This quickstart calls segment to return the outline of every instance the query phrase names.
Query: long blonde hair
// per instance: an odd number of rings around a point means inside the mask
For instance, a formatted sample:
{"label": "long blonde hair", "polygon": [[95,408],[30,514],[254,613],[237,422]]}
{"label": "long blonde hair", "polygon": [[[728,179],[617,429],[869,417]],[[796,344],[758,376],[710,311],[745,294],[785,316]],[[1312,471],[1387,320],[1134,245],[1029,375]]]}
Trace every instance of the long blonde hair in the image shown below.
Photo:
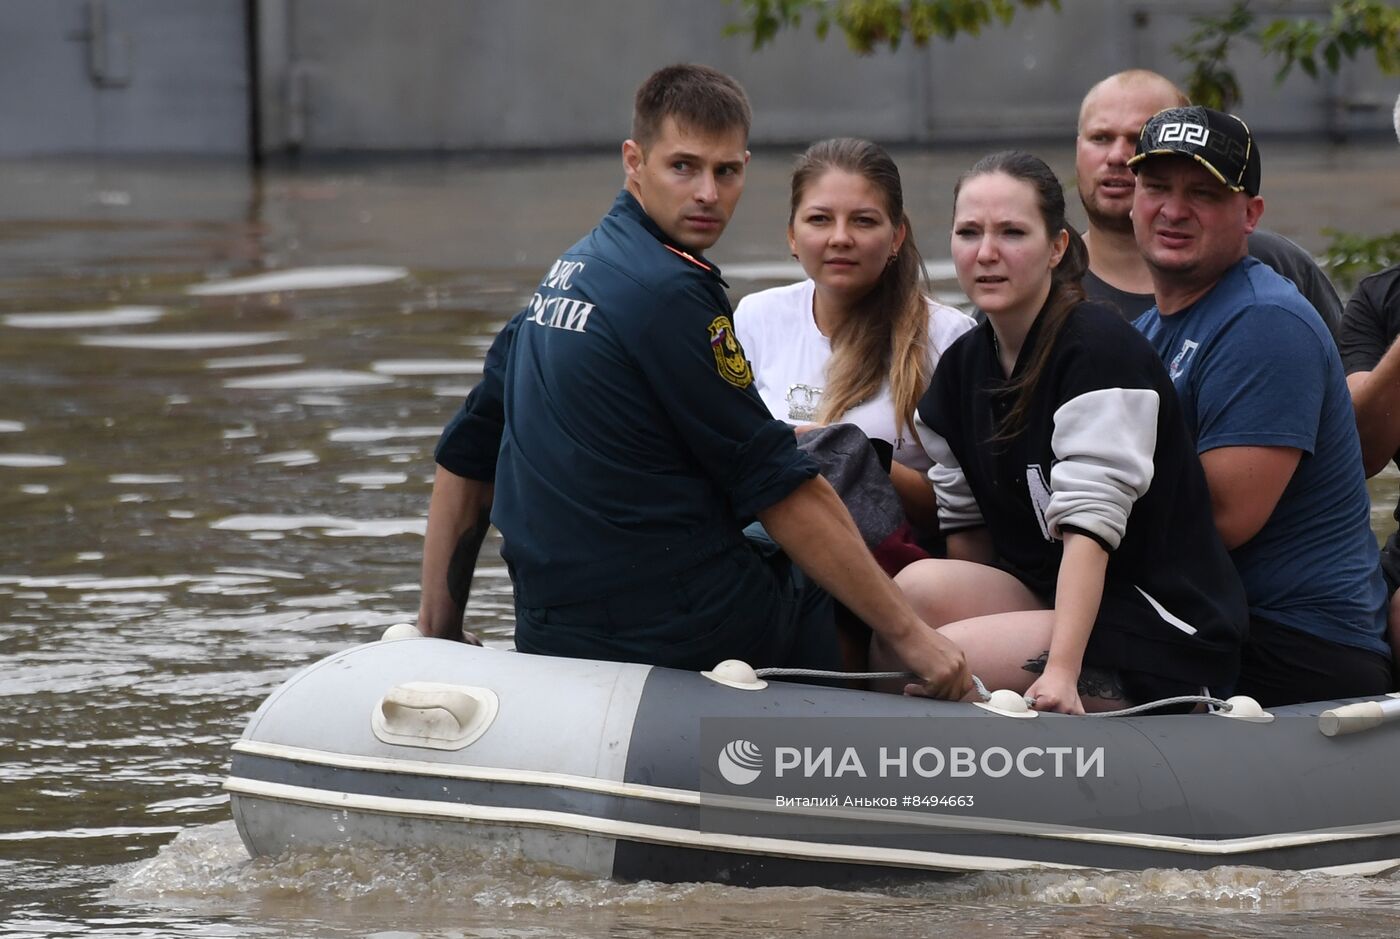
{"label": "long blonde hair", "polygon": [[793,223],[806,188],[828,171],[839,170],[863,177],[883,196],[887,215],[896,228],[902,224],[906,233],[901,246],[874,286],[830,336],[832,351],[816,421],[823,424],[838,421],[846,412],[878,393],[888,380],[895,409],[896,428],[912,431],[914,411],[930,380],[936,353],[929,345],[928,279],[903,204],[901,181],[897,167],[884,149],[869,141],[853,138],[832,138],[815,143],[798,159],[792,175],[789,226]]}

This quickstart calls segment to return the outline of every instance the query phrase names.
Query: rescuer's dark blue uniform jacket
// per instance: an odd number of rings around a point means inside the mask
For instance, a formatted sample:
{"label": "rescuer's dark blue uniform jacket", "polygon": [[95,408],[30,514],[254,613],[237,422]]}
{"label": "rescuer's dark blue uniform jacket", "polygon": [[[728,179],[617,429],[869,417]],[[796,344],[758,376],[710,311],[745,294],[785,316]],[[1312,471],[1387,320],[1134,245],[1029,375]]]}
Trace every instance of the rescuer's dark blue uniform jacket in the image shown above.
{"label": "rescuer's dark blue uniform jacket", "polygon": [[456,475],[496,482],[492,521],[502,533],[519,608],[551,608],[611,597],[663,584],[685,571],[705,572],[709,561],[746,547],[740,526],[817,474],[816,465],[796,447],[791,427],[771,417],[752,385],[751,371],[732,329],[731,308],[717,269],[669,240],[625,189],[598,226],[556,261],[527,305],[502,331],[486,356],[484,376],[445,431],[436,454],[437,462]]}

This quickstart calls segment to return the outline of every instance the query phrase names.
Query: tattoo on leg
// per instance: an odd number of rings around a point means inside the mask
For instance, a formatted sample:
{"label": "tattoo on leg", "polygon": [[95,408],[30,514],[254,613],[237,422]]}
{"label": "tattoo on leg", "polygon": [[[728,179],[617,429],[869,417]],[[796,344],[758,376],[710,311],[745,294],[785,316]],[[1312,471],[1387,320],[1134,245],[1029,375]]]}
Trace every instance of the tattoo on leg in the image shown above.
{"label": "tattoo on leg", "polygon": [[[1113,701],[1121,701],[1127,699],[1117,671],[1087,665],[1081,671],[1077,684],[1077,690],[1081,698],[1095,698]],[[1036,657],[1025,661],[1022,667],[1025,671],[1039,675],[1043,674],[1048,661],[1049,651],[1047,650]]]}
{"label": "tattoo on leg", "polygon": [[1077,684],[1077,689],[1081,698],[1095,698],[1114,701],[1122,701],[1126,698],[1118,671],[1089,666],[1082,669]]}

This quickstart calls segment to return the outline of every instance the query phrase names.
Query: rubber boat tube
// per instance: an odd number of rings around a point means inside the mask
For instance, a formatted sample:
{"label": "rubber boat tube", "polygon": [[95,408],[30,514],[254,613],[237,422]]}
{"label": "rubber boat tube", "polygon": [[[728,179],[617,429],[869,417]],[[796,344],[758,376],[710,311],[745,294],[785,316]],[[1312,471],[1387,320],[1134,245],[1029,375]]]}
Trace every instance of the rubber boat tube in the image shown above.
{"label": "rubber boat tube", "polygon": [[416,638],[370,643],[334,655],[297,673],[263,703],[236,744],[226,785],[243,842],[253,856],[346,843],[499,849],[602,877],[631,880],[832,885],[998,870],[1204,868],[1227,864],[1364,874],[1400,867],[1400,727],[1327,737],[1318,728],[1319,715],[1340,701],[1276,708],[1272,723],[1238,721],[1211,714],[1098,719],[1051,714],[1016,721],[970,705],[774,681],[757,690],[735,689],[695,673],[628,664],[541,657]]}

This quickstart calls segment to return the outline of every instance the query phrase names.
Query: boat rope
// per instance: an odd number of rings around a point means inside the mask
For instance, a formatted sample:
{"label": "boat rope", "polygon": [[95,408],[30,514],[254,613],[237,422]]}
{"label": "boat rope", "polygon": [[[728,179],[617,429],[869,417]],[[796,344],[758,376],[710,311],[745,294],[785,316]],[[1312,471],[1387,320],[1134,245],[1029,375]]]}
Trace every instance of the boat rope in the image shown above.
{"label": "boat rope", "polygon": [[[845,672],[834,670],[772,667],[754,670],[757,677],[800,677],[862,680],[903,679],[920,678],[913,673],[906,671],[866,672]],[[1113,711],[1095,712],[1089,715],[1097,717],[1123,717],[1141,713],[1162,707],[1188,703],[1201,703],[1229,712],[1234,707],[1228,701],[1208,695],[1181,695],[1157,700]],[[991,694],[981,679],[974,674],[970,676],[982,701],[990,701]],[[1033,707],[1034,701],[1027,698],[1027,704]]]}

